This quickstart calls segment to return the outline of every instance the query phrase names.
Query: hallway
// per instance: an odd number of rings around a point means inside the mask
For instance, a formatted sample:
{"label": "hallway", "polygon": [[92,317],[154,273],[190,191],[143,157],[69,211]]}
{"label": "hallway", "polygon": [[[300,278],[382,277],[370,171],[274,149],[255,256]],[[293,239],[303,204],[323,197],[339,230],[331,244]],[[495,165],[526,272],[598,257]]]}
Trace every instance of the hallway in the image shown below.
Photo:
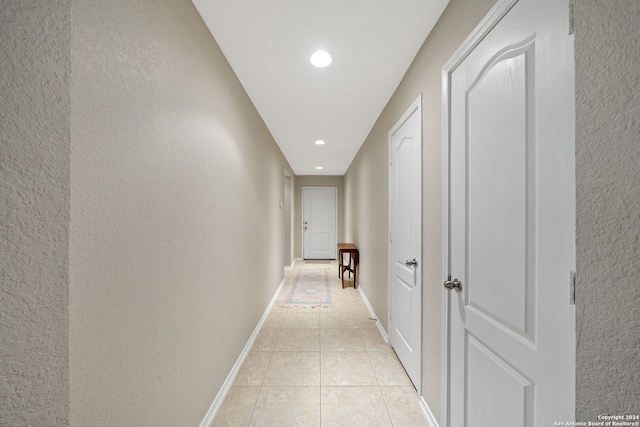
{"label": "hallway", "polygon": [[[359,292],[351,287],[342,290],[340,280],[337,276],[337,263],[315,264],[296,261],[295,266],[286,270],[286,281],[212,426],[412,426],[427,425],[420,411],[416,392],[394,353],[382,338]],[[332,306],[287,307],[285,301],[300,269],[328,269]]]}
{"label": "hallway", "polygon": [[[445,167],[443,139],[451,131],[442,114],[452,109],[442,98],[449,86],[442,69],[467,40],[477,43],[482,35],[476,30],[496,5],[510,7],[512,0],[451,0],[379,112],[371,116],[372,124],[361,136],[361,146],[346,171],[333,171],[321,158],[344,135],[323,132],[326,114],[317,115],[308,129],[317,129],[318,136],[295,139],[313,162],[310,170],[299,170],[288,160],[265,119],[191,0],[35,1],[9,0],[0,9],[2,42],[0,162],[3,284],[0,298],[2,331],[0,424],[15,426],[62,426],[211,427],[226,379],[283,280],[283,266],[301,256],[300,186],[338,186],[313,180],[340,180],[338,241],[352,242],[360,248],[360,276],[370,304],[385,326],[389,305],[389,130],[416,97],[422,94],[422,260],[421,403],[432,427],[450,427],[448,401],[461,398],[446,389],[448,379],[443,300],[444,264],[445,176],[461,176]],[[575,64],[574,92],[568,99],[575,112],[570,160],[563,163],[546,151],[535,151],[575,177],[576,191],[560,203],[575,206],[575,268],[565,271],[560,286],[575,290],[574,307],[565,291],[562,304],[576,312],[575,353],[557,353],[575,362],[575,418],[593,421],[601,414],[636,414],[640,397],[639,333],[640,173],[638,48],[640,37],[640,1],[571,0],[568,27],[574,48],[566,51]],[[341,290],[333,276],[334,308],[310,310],[275,308],[215,423],[220,425],[267,425],[290,424],[327,425],[340,416],[346,425],[369,417],[386,425],[417,425],[398,416],[420,420],[415,392],[404,376],[384,375],[383,361],[395,361],[353,289]],[[311,49],[279,50],[272,63],[287,60],[306,66]],[[251,63],[266,84],[291,86],[300,94],[307,89]],[[340,95],[338,102],[358,116],[364,97],[351,105],[339,93],[322,86],[320,96]],[[274,21],[262,18],[265,28],[243,27],[256,31],[251,47],[259,47]],[[309,106],[299,101],[287,103],[278,92],[277,103],[302,110]],[[334,66],[350,68],[353,58],[336,56]],[[328,81],[332,68],[313,71],[319,82]],[[373,29],[389,26],[389,17],[381,13]],[[534,55],[532,65],[556,67]],[[366,67],[366,75],[382,76],[376,67]],[[290,182],[290,204],[285,203],[286,182]],[[535,116],[550,111],[531,109]],[[241,2],[224,2],[235,9]]]}

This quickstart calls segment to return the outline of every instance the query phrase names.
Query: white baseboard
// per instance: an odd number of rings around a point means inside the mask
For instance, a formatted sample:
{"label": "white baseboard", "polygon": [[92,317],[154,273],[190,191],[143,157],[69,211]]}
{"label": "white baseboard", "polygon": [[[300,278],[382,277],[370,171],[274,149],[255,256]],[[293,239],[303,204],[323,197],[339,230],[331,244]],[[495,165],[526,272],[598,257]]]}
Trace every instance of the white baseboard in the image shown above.
{"label": "white baseboard", "polygon": [[388,345],[389,339],[387,334],[380,322],[378,317],[369,302],[365,294],[360,285],[359,284],[357,288],[361,295],[368,310],[374,319],[375,319],[376,325],[383,338]]}
{"label": "white baseboard", "polygon": [[[430,409],[428,405],[421,395],[419,398],[419,405],[421,412],[427,423],[429,427],[439,427],[438,423],[435,417]],[[364,292],[360,286],[357,287],[372,317],[376,319],[376,324],[383,338],[388,345],[389,339],[387,334],[378,319]]]}
{"label": "white baseboard", "polygon": [[[435,417],[430,409],[428,405],[421,395],[419,398],[419,405],[421,412],[427,423],[429,427],[439,427],[438,423]],[[364,292],[360,286],[357,287],[372,317],[376,319],[376,324],[383,338],[388,345],[389,339],[387,334],[378,319]]]}
{"label": "white baseboard", "polygon": [[439,427],[439,426],[435,418],[428,405],[422,396],[420,396],[419,399],[419,403],[420,409],[429,427]]}
{"label": "white baseboard", "polygon": [[232,385],[253,344],[280,292],[285,282],[285,278],[284,277],[264,313],[230,372],[214,400],[201,423],[200,423],[199,427],[210,427],[210,426],[218,412]]}

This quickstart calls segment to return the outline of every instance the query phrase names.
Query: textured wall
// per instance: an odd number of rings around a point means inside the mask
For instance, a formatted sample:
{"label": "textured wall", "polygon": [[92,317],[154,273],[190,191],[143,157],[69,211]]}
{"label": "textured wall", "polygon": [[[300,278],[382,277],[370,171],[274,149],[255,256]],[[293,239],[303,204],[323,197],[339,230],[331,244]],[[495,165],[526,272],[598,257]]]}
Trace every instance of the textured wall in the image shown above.
{"label": "textured wall", "polygon": [[636,0],[622,0],[606,2],[595,0],[575,0],[576,87],[577,213],[577,420],[594,420],[598,414],[637,414],[640,409],[640,109],[640,3]]}
{"label": "textured wall", "polygon": [[70,293],[71,426],[193,427],[200,423],[284,276],[284,217],[279,205],[284,196],[284,158],[190,0],[73,0],[72,71]]}
{"label": "textured wall", "polygon": [[49,1],[44,3],[34,0],[8,0],[0,5],[0,236],[1,277],[0,300],[0,425],[13,427],[30,426],[68,426],[68,269],[69,173],[70,59],[70,2],[66,0]]}
{"label": "textured wall", "polygon": [[338,191],[337,199],[338,217],[338,242],[344,241],[344,230],[345,226],[344,215],[345,204],[344,195],[344,176],[297,176],[295,178],[294,211],[294,232],[295,258],[302,258],[302,187],[337,187]]}
{"label": "textured wall", "polygon": [[383,325],[387,329],[388,291],[388,270],[387,266],[388,248],[387,232],[388,228],[388,132],[419,94],[423,93],[423,256],[421,265],[423,270],[423,303],[422,394],[435,416],[439,418],[441,402],[441,310],[442,230],[441,207],[442,192],[441,163],[441,68],[495,3],[495,0],[452,0],[418,53],[407,73],[377,121],[345,177],[348,228],[346,234],[347,240],[354,240],[362,249],[360,278],[368,273],[369,285],[363,288]]}

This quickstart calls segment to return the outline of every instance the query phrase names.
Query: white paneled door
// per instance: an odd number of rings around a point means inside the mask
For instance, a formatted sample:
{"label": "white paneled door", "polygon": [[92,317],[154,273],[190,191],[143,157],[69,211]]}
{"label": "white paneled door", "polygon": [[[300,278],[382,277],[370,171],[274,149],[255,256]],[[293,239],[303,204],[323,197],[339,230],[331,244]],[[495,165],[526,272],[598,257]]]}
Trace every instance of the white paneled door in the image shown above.
{"label": "white paneled door", "polygon": [[302,187],[302,204],[303,216],[302,220],[303,246],[303,259],[335,259],[337,255],[337,188]]}
{"label": "white paneled door", "polygon": [[390,222],[389,281],[390,314],[389,321],[389,335],[390,343],[417,389],[420,390],[421,318],[421,225],[421,209],[422,127],[421,96],[411,106],[389,133],[390,164],[389,171]]}
{"label": "white paneled door", "polygon": [[449,352],[447,359],[447,427],[545,427],[573,419],[575,415],[575,310],[569,299],[570,281],[575,263],[575,219],[573,73],[573,36],[569,35],[568,2],[556,0],[500,1],[481,27],[445,67],[445,84],[450,87],[446,167],[448,203],[446,250],[448,261],[444,293],[447,304],[445,319],[448,328]]}

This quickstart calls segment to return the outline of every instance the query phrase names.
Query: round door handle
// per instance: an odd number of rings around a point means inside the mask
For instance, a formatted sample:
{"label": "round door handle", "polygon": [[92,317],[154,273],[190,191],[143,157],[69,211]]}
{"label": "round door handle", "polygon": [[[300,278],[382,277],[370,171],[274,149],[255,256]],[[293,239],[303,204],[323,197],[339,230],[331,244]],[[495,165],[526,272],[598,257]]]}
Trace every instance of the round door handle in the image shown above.
{"label": "round door handle", "polygon": [[452,279],[454,280],[446,280],[443,285],[446,289],[450,290],[454,290],[459,293],[462,291],[461,282],[456,278]]}
{"label": "round door handle", "polygon": [[405,263],[406,265],[413,266],[417,266],[418,263],[416,259],[415,258],[412,260],[406,260]]}

